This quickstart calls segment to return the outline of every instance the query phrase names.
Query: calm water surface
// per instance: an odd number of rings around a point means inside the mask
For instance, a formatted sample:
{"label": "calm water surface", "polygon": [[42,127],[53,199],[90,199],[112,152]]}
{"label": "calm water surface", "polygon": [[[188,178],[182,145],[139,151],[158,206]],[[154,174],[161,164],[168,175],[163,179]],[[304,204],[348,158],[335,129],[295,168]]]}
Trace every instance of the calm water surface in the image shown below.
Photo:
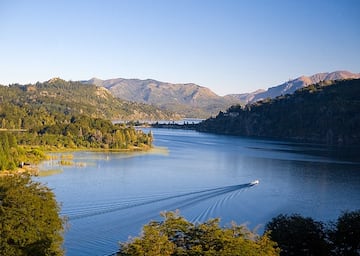
{"label": "calm water surface", "polygon": [[[356,149],[344,152],[317,145],[301,144],[216,135],[182,130],[152,129],[154,136],[156,149],[148,153],[109,153],[77,152],[73,154],[75,165],[67,167],[58,167],[57,161],[43,162],[41,169],[63,169],[60,174],[38,178],[54,190],[58,201],[62,203],[62,215],[69,217],[69,228],[65,235],[65,243],[66,255],[107,255],[118,250],[118,241],[126,241],[128,237],[138,235],[142,225],[158,218],[161,211],[180,209],[181,214],[191,221],[204,221],[210,218],[220,217],[224,225],[233,220],[240,224],[245,223],[252,229],[257,228],[261,233],[264,225],[273,217],[281,213],[298,213],[320,220],[334,220],[344,210],[360,209],[360,154]],[[249,186],[250,182],[259,179],[259,185]]]}

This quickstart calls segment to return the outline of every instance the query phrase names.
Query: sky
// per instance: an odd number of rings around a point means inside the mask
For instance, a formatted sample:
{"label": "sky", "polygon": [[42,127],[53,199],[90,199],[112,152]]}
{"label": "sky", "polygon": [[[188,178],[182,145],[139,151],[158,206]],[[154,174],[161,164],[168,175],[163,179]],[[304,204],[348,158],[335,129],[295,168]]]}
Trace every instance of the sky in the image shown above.
{"label": "sky", "polygon": [[155,79],[161,81],[175,83],[195,83],[209,88],[219,95],[250,92],[260,88],[267,88],[304,75],[341,70],[345,70],[355,73],[360,73],[360,0],[162,0],[0,0],[0,84],[5,85],[15,83],[25,84],[45,81],[57,76],[66,80],[85,80],[95,77],[102,79],[123,78]]}

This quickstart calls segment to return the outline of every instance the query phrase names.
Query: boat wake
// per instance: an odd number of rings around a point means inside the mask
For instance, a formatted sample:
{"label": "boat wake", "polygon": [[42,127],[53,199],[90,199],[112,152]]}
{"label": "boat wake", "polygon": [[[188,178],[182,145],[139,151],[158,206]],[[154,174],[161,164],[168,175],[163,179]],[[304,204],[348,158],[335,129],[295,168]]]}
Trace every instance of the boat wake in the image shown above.
{"label": "boat wake", "polygon": [[[202,189],[195,191],[191,191],[156,194],[136,197],[119,198],[115,198],[104,201],[81,202],[76,205],[70,206],[63,205],[62,215],[68,217],[70,228],[66,235],[66,247],[69,251],[73,251],[75,255],[83,256],[94,254],[94,250],[99,255],[104,254],[108,255],[110,251],[117,251],[117,241],[128,239],[128,235],[135,235],[143,225],[151,220],[159,219],[159,212],[164,211],[173,211],[177,209],[181,211],[188,217],[190,222],[202,222],[211,218],[221,216],[221,211],[233,203],[232,199],[237,200],[236,197],[254,186],[249,183],[242,184],[213,188]],[[97,225],[88,225],[82,226],[82,223],[97,223]],[[79,237],[79,233],[84,235]],[[187,210],[190,214],[186,214]]]}
{"label": "boat wake", "polygon": [[70,221],[116,212],[138,207],[150,205],[154,207],[159,207],[160,211],[166,209],[173,210],[187,208],[206,200],[227,194],[227,196],[218,201],[207,210],[210,211],[226,203],[226,201],[235,196],[236,192],[254,186],[253,182],[243,184],[221,187],[177,194],[169,195],[151,195],[151,196],[122,199],[118,201],[112,201],[104,203],[79,205],[72,208],[67,208],[62,211],[62,215],[66,216]]}

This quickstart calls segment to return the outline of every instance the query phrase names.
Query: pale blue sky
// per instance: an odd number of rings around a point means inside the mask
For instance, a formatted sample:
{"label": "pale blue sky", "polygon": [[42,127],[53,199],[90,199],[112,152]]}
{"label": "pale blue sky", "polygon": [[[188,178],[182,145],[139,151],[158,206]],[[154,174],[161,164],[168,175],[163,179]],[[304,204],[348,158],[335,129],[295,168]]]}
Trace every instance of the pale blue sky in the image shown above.
{"label": "pale blue sky", "polygon": [[341,70],[347,70],[356,73],[360,72],[360,0],[217,0],[77,0],[22,0],[0,0],[0,84],[19,83],[31,83],[48,80],[53,77],[60,77],[66,80],[82,80],[97,77],[102,79],[119,78],[151,78],[166,82],[181,83],[191,82],[208,87],[220,95],[248,92],[282,83],[290,78],[322,72]]}

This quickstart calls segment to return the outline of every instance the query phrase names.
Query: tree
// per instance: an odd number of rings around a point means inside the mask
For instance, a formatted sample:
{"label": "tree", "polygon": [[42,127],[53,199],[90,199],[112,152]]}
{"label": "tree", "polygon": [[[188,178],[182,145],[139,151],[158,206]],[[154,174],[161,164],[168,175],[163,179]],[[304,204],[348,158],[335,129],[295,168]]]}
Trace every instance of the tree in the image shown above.
{"label": "tree", "polygon": [[15,256],[35,256],[48,255],[55,256],[64,254],[62,247],[63,238],[62,237],[64,220],[58,216],[60,209],[51,190],[39,183],[32,181],[30,177],[26,175],[9,175],[0,178],[0,255]]}
{"label": "tree", "polygon": [[305,218],[296,214],[291,215],[279,215],[271,220],[266,226],[266,231],[270,233],[270,238],[277,243],[281,250],[281,255],[294,255],[301,256],[322,255],[326,256],[329,255],[329,248],[326,239],[326,233],[323,224],[320,222],[315,221],[311,218]]}
{"label": "tree", "polygon": [[169,241],[167,235],[160,231],[156,225],[150,225],[143,226],[143,231],[141,236],[137,238],[133,239],[133,241],[127,244],[123,244],[122,253],[121,255],[142,256],[142,255],[153,256],[159,256],[157,255],[167,256],[171,255],[174,251],[174,247],[175,247],[173,243]]}
{"label": "tree", "polygon": [[334,248],[333,247],[333,251],[334,255],[355,256],[360,256],[360,210],[356,211],[350,212],[344,212],[337,220],[333,229],[329,232],[330,239]]}
{"label": "tree", "polygon": [[13,134],[9,134],[6,132],[0,132],[0,171],[3,170],[12,170],[16,168],[16,162],[18,160],[13,158],[17,155],[17,146],[16,139]]}
{"label": "tree", "polygon": [[360,145],[360,118],[358,114],[360,106],[360,79],[331,82],[331,86],[327,86],[323,83],[308,86],[300,89],[293,94],[279,97],[269,100],[258,101],[244,107],[234,106],[230,107],[225,113],[220,112],[216,118],[210,118],[202,122],[196,126],[197,130],[201,131],[244,136],[254,136],[315,142],[327,144]]}
{"label": "tree", "polygon": [[267,233],[261,237],[249,231],[246,227],[237,225],[233,223],[230,228],[223,228],[219,227],[220,219],[211,219],[203,223],[195,224],[189,222],[175,212],[167,212],[161,214],[164,219],[162,222],[153,221],[143,227],[142,235],[126,243],[122,243],[118,255],[172,255],[176,256],[185,255],[208,255],[241,256],[275,256],[280,254],[275,242],[271,241]]}

